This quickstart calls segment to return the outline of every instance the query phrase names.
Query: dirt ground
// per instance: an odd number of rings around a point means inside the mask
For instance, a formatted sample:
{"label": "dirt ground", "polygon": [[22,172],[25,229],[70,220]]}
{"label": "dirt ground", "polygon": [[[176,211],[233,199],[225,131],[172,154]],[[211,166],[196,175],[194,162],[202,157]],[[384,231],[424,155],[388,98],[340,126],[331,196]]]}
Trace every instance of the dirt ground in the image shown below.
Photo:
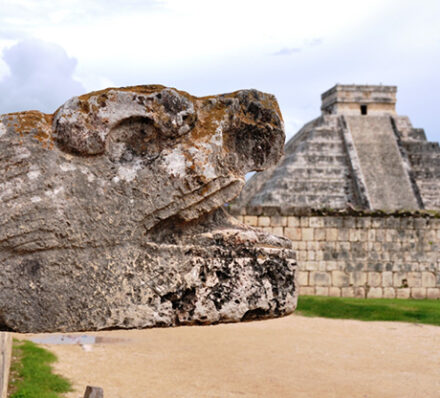
{"label": "dirt ground", "polygon": [[69,398],[78,398],[83,396],[86,385],[103,386],[105,398],[200,398],[248,398],[265,397],[288,398],[386,398],[391,397],[406,398],[440,398],[440,327],[399,323],[371,322],[310,318],[294,315],[285,318],[265,321],[211,326],[100,332],[86,334],[103,337],[107,342],[94,344],[90,352],[77,345],[46,345],[60,359],[55,368],[57,372],[71,379],[76,391],[65,395]]}

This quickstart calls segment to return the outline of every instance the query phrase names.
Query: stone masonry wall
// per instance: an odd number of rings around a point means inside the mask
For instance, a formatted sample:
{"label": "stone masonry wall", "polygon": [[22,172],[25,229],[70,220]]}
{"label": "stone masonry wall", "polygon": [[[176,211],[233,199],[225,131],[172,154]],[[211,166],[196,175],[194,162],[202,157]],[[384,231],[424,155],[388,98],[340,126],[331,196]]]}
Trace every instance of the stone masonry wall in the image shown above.
{"label": "stone masonry wall", "polygon": [[300,286],[299,293],[305,295],[317,295],[372,298],[425,298],[440,299],[440,219],[432,217],[408,216],[295,216],[235,215],[239,220],[249,225],[258,227],[273,234],[286,236],[293,241],[293,248],[296,252],[299,269],[297,273],[297,282]]}

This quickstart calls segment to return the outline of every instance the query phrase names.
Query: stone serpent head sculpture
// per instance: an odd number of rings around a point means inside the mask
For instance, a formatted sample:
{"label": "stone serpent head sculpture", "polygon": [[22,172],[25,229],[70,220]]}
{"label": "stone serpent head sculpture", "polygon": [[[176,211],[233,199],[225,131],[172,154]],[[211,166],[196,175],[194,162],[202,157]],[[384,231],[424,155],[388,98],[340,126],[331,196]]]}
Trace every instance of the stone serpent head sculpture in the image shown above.
{"label": "stone serpent head sculpture", "polygon": [[199,98],[177,90],[156,85],[109,89],[73,98],[51,115],[33,111],[0,115],[0,323],[1,327],[23,332],[93,330],[99,329],[204,324],[284,315],[294,310],[296,303],[294,280],[295,263],[289,242],[241,224],[224,212],[224,205],[238,195],[244,183],[244,175],[251,170],[261,170],[275,164],[281,155],[285,136],[280,112],[274,96],[254,90],[244,90],[229,94]]}

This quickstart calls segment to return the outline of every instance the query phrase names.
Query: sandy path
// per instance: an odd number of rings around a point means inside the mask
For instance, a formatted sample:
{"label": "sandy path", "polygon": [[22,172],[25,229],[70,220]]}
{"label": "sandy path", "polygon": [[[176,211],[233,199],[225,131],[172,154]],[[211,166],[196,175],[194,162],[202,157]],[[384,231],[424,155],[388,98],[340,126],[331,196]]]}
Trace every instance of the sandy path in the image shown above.
{"label": "sandy path", "polygon": [[136,398],[140,397],[181,398],[252,398],[256,397],[297,398],[368,398],[407,397],[440,398],[440,327],[399,323],[350,321],[303,317],[295,315],[280,319],[257,322],[199,327],[183,327],[171,329],[157,329],[87,333],[100,336],[128,339],[125,343],[111,344],[95,344],[91,352],[86,352],[79,346],[47,346],[60,357],[55,370],[73,380],[76,392],[68,394],[68,398],[82,397],[86,384],[104,387],[104,398]]}

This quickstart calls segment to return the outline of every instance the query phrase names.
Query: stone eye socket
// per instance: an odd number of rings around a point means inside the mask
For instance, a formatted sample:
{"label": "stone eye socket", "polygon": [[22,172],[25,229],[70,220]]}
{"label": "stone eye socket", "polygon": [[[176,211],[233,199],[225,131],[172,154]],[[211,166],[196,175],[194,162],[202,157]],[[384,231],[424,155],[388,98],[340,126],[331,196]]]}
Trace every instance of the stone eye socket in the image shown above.
{"label": "stone eye socket", "polygon": [[160,131],[154,124],[153,120],[145,117],[131,117],[122,121],[113,128],[107,137],[106,144],[106,151],[111,161],[128,162],[138,158],[145,158],[156,157],[159,153],[161,149],[160,140],[161,136]]}

